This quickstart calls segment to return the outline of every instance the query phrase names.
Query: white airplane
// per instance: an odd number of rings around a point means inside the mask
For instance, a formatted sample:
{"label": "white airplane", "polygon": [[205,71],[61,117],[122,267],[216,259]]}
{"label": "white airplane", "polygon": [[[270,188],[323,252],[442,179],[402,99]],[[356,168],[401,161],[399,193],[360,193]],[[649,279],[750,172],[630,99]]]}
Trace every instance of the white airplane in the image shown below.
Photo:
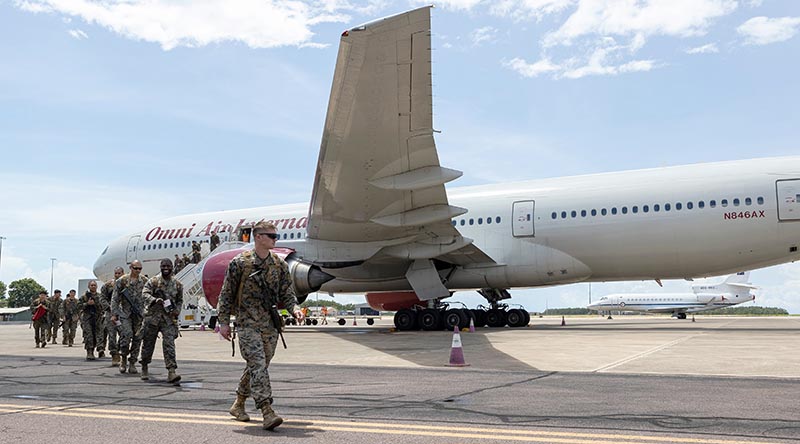
{"label": "white airplane", "polygon": [[698,285],[692,286],[693,293],[661,293],[613,294],[602,297],[599,301],[588,305],[587,308],[594,311],[632,311],[654,313],[672,313],[672,316],[681,319],[686,319],[686,313],[694,313],[727,307],[755,300],[755,296],[750,290],[758,288],[748,283],[749,272],[741,272],[728,276],[722,283],[715,285]]}
{"label": "white airplane", "polygon": [[[299,297],[318,290],[331,293],[364,293],[373,308],[398,310],[394,320],[398,329],[435,329],[469,322],[469,314],[459,309],[444,310],[453,291],[477,290],[493,307],[485,313],[489,326],[527,326],[527,311],[510,309],[500,301],[510,297],[509,289],[586,282],[706,277],[800,260],[800,157],[754,159],[445,189],[445,185],[463,173],[439,165],[432,121],[430,7],[424,7],[347,30],[342,34],[310,203],[195,214],[160,220],[113,240],[94,263],[96,277],[108,280],[115,268],[139,258],[146,274],[157,274],[159,260],[186,251],[190,240],[206,241],[214,231],[224,238],[263,219],[276,223],[282,236],[278,244],[290,266]],[[233,252],[210,255],[203,265],[203,289],[208,300],[215,305],[220,282]]]}

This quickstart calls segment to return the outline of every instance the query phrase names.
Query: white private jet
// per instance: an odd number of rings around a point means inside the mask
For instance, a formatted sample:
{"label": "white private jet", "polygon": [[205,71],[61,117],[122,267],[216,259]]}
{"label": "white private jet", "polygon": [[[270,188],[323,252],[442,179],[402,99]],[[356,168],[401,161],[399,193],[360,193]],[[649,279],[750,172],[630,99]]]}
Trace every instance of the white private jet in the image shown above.
{"label": "white private jet", "polygon": [[[394,321],[399,330],[435,329],[469,322],[469,313],[458,309],[444,310],[449,296],[456,290],[477,290],[493,307],[484,313],[489,326],[527,326],[527,311],[509,309],[501,301],[510,297],[508,289],[583,282],[707,277],[800,260],[800,157],[771,158],[712,163],[446,189],[445,185],[463,173],[440,166],[432,123],[430,7],[424,7],[347,30],[342,34],[310,203],[264,207],[180,216],[157,221],[112,241],[93,265],[97,278],[108,279],[115,268],[139,258],[146,274],[157,274],[159,260],[186,251],[190,240],[206,241],[214,231],[224,238],[263,219],[276,223],[282,236],[278,244],[289,265],[299,297],[318,290],[333,293],[364,293],[374,308],[398,310]],[[203,292],[214,305],[231,252],[207,256],[202,266]]]}
{"label": "white private jet", "polygon": [[715,285],[696,285],[692,287],[693,293],[661,293],[613,294],[602,297],[599,301],[588,305],[588,309],[600,312],[623,311],[632,311],[652,313],[672,313],[672,316],[681,319],[686,319],[686,313],[694,313],[727,307],[755,300],[755,295],[750,291],[758,287],[748,284],[749,272],[741,272],[728,276],[722,283]]}

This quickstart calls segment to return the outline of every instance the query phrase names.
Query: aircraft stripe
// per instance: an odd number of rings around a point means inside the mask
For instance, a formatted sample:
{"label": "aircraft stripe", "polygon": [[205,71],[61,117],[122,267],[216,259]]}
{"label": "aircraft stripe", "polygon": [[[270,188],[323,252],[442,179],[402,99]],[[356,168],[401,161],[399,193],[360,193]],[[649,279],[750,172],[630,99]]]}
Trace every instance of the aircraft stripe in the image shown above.
{"label": "aircraft stripe", "polygon": [[[625,444],[662,442],[696,444],[771,444],[765,441],[750,441],[686,437],[589,433],[470,427],[421,425],[396,423],[311,420],[287,420],[281,427],[314,431],[331,431],[434,437],[467,438],[511,441],[542,442],[569,444],[605,444],[616,443]],[[40,407],[28,405],[0,404],[0,412],[73,417],[176,423],[241,426],[242,424],[225,415],[212,415],[192,413],[182,413],[101,409],[64,406],[56,407]]]}

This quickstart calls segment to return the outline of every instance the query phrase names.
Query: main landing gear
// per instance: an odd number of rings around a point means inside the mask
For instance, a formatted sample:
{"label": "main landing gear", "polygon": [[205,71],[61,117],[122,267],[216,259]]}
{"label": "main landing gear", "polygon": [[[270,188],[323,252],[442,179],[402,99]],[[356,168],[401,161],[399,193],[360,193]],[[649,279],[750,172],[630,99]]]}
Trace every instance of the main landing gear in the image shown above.
{"label": "main landing gear", "polygon": [[395,327],[400,331],[423,330],[429,331],[446,329],[451,330],[456,327],[460,329],[468,328],[471,320],[476,328],[487,326],[497,328],[507,326],[514,328],[527,326],[530,321],[530,314],[521,306],[517,308],[511,308],[506,304],[500,304],[499,300],[510,298],[508,291],[503,289],[482,289],[477,291],[489,301],[490,307],[479,306],[475,309],[461,308],[451,308],[449,304],[438,301],[429,301],[429,308],[415,307],[397,311],[394,318]]}

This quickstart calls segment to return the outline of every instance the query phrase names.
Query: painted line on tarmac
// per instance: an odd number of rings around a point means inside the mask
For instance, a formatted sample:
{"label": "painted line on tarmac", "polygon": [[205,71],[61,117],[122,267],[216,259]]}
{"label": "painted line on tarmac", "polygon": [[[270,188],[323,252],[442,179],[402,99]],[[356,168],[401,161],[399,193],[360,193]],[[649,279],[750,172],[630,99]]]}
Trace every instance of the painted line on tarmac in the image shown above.
{"label": "painted line on tarmac", "polygon": [[593,372],[600,372],[608,370],[625,364],[644,357],[681,343],[695,338],[704,334],[705,333],[699,333],[674,340],[632,356],[617,361],[600,367],[590,371]]}
{"label": "painted line on tarmac", "polygon": [[[282,427],[312,431],[330,431],[435,437],[463,438],[571,444],[609,444],[614,443],[625,444],[665,442],[670,443],[703,444],[770,444],[764,441],[751,441],[663,436],[613,434],[525,430],[494,428],[419,425],[395,423],[313,420],[298,420],[285,421]],[[0,404],[0,413],[45,415],[87,418],[195,424],[239,426],[244,425],[224,415],[214,415],[191,413],[151,412],[73,407],[67,406],[51,407],[11,404]],[[250,424],[258,424],[257,420]]]}

